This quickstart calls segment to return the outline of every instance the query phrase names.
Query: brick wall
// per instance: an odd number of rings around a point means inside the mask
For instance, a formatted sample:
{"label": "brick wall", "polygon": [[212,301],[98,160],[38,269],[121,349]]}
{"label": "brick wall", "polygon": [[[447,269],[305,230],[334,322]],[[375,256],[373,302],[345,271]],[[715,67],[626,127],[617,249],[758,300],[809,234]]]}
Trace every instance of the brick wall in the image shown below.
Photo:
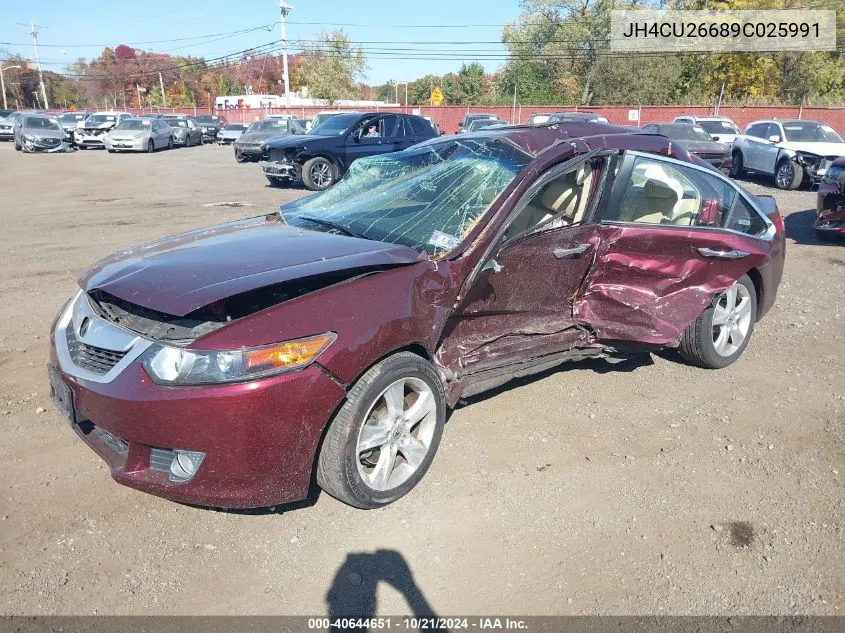
{"label": "brick wall", "polygon": [[[582,108],[567,106],[521,106],[514,109],[508,107],[472,106],[444,106],[438,107],[422,106],[418,109],[424,115],[429,116],[438,123],[440,129],[447,133],[454,133],[466,112],[492,113],[509,122],[516,123],[525,123],[531,113],[549,113],[560,111],[586,110],[606,116],[611,123],[637,126],[637,121],[628,121],[629,111],[636,110],[640,115],[639,125],[669,121],[676,116],[684,114],[713,115],[713,106],[609,106]],[[797,106],[753,106],[749,107],[721,107],[719,114],[733,119],[742,130],[750,122],[758,119],[773,118],[785,119],[799,118],[823,121],[835,128],[841,134],[845,135],[845,107],[817,108],[801,108]],[[305,108],[278,109],[216,110],[230,122],[251,122],[262,119],[268,114],[278,114],[289,113],[302,118],[311,118],[325,107],[307,107]],[[413,113],[415,107],[381,107],[376,111]],[[174,110],[192,114],[201,114],[209,112],[204,108],[185,108]],[[142,113],[137,109],[129,109],[135,114]],[[171,112],[175,109],[167,109],[162,112]]]}

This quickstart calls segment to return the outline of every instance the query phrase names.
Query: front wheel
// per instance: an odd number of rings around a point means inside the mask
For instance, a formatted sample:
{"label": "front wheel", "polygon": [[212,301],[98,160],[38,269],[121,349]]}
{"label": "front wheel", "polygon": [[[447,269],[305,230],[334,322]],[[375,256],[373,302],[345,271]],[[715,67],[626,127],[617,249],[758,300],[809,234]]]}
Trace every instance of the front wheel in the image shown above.
{"label": "front wheel", "polygon": [[366,372],[351,389],[344,404],[330,425],[318,459],[317,480],[321,488],[336,498],[354,507],[371,509],[387,505],[405,495],[422,479],[432,462],[441,438],[446,415],[446,401],[442,381],[431,363],[411,352],[402,352],[382,360]]}
{"label": "front wheel", "polygon": [[679,349],[681,356],[690,363],[701,367],[713,369],[726,367],[736,361],[745,350],[751,337],[756,319],[757,302],[755,286],[748,275],[744,275],[717,298],[687,329],[682,336]]}
{"label": "front wheel", "polygon": [[168,142],[167,147],[168,150],[172,150],[174,147],[174,143],[173,138],[172,136],[168,138]]}
{"label": "front wheel", "polygon": [[235,150],[235,156],[236,160],[238,163],[242,163],[247,162],[247,160],[244,156],[242,152],[238,150]]}
{"label": "front wheel", "polygon": [[151,138],[148,142],[147,147],[147,152],[150,153],[154,153],[155,149],[155,145],[153,140]]}
{"label": "front wheel", "polygon": [[737,150],[732,153],[732,160],[730,172],[729,174],[731,178],[738,178],[744,176],[745,172],[743,160],[743,156],[741,152]]}
{"label": "front wheel", "polygon": [[302,181],[309,190],[320,191],[327,189],[333,184],[336,178],[334,167],[330,161],[322,157],[317,157],[309,160],[303,165],[302,172]]}
{"label": "front wheel", "polygon": [[777,166],[775,174],[775,184],[778,189],[785,190],[793,190],[799,187],[803,178],[803,170],[801,166],[789,159],[783,159]]}

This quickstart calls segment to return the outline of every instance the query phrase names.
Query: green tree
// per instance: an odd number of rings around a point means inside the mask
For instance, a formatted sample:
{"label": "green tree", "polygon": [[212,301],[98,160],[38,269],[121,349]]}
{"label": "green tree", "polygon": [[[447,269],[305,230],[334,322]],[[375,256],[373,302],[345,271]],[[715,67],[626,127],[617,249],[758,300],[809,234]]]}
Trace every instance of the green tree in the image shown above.
{"label": "green tree", "polygon": [[458,102],[462,105],[472,105],[481,103],[484,97],[485,75],[483,66],[476,62],[468,64],[463,63],[457,75],[457,94]]}
{"label": "green tree", "polygon": [[300,80],[308,89],[310,96],[331,102],[344,98],[354,97],[357,91],[357,81],[363,76],[366,66],[363,49],[353,46],[345,32],[340,30],[329,34],[325,33],[319,35],[314,46],[303,48],[298,71]]}

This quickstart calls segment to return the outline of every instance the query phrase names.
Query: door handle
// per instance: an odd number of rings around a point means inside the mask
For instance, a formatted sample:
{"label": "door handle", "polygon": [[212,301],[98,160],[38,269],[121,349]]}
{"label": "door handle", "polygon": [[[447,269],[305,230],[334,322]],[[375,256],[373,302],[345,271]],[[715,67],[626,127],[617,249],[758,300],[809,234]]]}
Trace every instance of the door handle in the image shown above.
{"label": "door handle", "polygon": [[571,248],[555,248],[553,253],[556,258],[561,259],[580,256],[584,253],[591,247],[591,243],[583,243]]}
{"label": "door handle", "polygon": [[734,249],[726,250],[716,250],[706,247],[702,247],[697,249],[700,255],[711,258],[728,259],[738,259],[743,258],[749,255],[749,252]]}

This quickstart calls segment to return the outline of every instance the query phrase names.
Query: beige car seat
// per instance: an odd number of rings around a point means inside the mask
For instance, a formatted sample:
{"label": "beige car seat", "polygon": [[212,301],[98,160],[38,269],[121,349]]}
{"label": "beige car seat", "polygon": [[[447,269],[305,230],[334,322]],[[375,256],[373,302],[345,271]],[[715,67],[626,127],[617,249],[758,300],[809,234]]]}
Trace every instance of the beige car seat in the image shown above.
{"label": "beige car seat", "polygon": [[545,185],[541,193],[534,197],[513,221],[509,227],[506,234],[509,238],[520,234],[551,219],[556,216],[561,216],[549,226],[562,226],[570,224],[582,217],[585,210],[593,170],[589,165],[585,164],[575,171],[569,172]]}
{"label": "beige car seat", "polygon": [[622,203],[619,215],[621,221],[658,224],[670,222],[674,215],[674,210],[680,199],[679,193],[665,182],[650,178],[644,184],[641,190],[629,190]]}

